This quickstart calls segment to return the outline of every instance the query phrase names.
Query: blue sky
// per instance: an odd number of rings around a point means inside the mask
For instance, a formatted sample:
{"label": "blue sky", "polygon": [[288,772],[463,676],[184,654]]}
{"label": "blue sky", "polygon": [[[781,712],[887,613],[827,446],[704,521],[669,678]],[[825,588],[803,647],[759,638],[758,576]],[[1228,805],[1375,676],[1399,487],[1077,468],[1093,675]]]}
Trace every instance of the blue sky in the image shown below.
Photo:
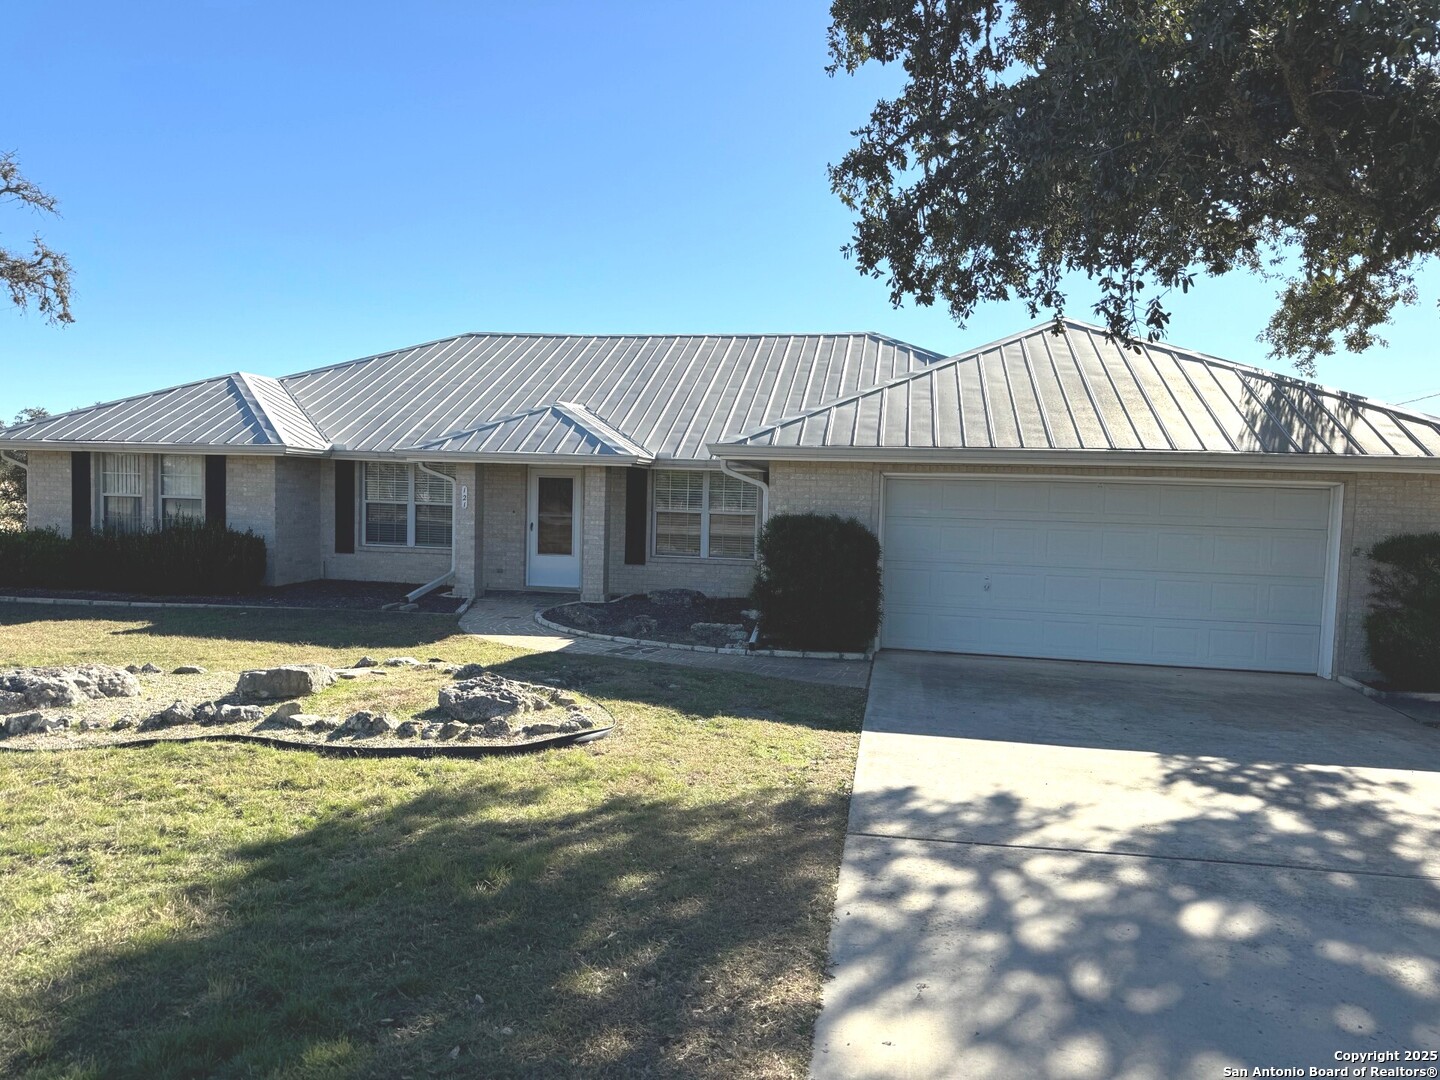
{"label": "blue sky", "polygon": [[[890,308],[884,283],[862,278],[838,251],[850,232],[846,211],[830,193],[824,167],[840,157],[891,75],[825,76],[825,2],[639,3],[275,3],[230,1],[30,4],[7,11],[0,60],[10,85],[27,91],[0,129],[0,148],[17,150],[25,173],[61,199],[61,221],[0,209],[0,243],[18,247],[36,228],[73,259],[76,324],[60,329],[10,307],[0,309],[0,417],[37,403],[56,410],[237,369],[276,375],[470,330],[585,332],[673,332],[875,330],[950,353],[1030,324],[1021,305],[993,305],[960,329],[942,309]],[[1440,274],[1424,278],[1421,305],[1400,313],[1385,351],[1321,361],[1321,381],[1391,400],[1440,390],[1434,347]],[[1241,361],[1266,364],[1256,335],[1267,320],[1276,286],[1236,274],[1176,298],[1170,340]],[[1082,280],[1072,294],[1068,313],[1089,319],[1094,295]]]}

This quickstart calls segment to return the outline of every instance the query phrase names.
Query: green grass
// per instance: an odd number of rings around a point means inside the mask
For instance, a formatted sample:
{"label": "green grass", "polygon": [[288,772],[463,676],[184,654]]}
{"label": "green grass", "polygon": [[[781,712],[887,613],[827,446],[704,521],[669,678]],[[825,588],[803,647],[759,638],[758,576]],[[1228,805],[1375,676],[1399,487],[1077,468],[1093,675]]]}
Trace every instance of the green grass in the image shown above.
{"label": "green grass", "polygon": [[42,1077],[803,1076],[807,1066],[863,695],[854,691],[607,659],[523,654],[455,634],[453,618],[406,615],[163,611],[111,620],[11,605],[0,609],[0,656],[17,663],[149,660],[233,669],[284,660],[347,661],[363,652],[486,661],[521,679],[561,676],[611,709],[619,731],[593,747],[478,761],[328,759],[300,752],[211,744],[0,757],[0,1075]]}

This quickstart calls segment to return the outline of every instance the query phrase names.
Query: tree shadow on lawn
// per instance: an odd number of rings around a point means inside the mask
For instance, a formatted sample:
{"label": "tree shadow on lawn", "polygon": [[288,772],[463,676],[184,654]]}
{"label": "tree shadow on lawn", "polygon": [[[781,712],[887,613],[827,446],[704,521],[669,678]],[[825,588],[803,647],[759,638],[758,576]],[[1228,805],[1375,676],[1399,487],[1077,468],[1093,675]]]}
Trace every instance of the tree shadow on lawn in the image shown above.
{"label": "tree shadow on lawn", "polygon": [[188,901],[204,914],[194,935],[158,937],[139,928],[122,946],[91,954],[37,994],[10,1020],[27,1029],[26,1050],[0,1054],[0,1069],[11,1075],[161,1078],[229,1076],[800,1076],[807,1059],[845,808],[843,793],[789,795],[760,791],[713,802],[612,795],[573,811],[506,820],[505,806],[550,799],[548,790],[476,780],[457,790],[433,790],[381,814],[336,814],[299,834],[236,849],[232,871],[187,886]]}

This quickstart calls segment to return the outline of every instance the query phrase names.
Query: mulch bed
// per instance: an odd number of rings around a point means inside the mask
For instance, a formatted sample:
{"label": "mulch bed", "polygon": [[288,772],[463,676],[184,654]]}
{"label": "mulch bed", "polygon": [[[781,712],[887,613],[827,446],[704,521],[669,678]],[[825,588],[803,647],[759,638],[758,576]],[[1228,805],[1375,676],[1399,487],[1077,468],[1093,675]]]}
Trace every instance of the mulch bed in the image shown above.
{"label": "mulch bed", "polygon": [[[388,604],[403,603],[407,594],[422,583],[366,582],[318,580],[268,588],[239,596],[156,596],[135,593],[11,587],[0,587],[0,594],[18,597],[186,604],[215,604],[242,607],[298,607],[345,610],[377,610]],[[417,600],[421,612],[450,614],[456,612],[464,601],[460,598],[446,595],[449,587],[443,587]]]}
{"label": "mulch bed", "polygon": [[[715,644],[697,639],[690,631],[691,625],[697,623],[739,624],[744,626],[747,637],[756,621],[741,614],[753,607],[749,598],[703,598],[688,604],[664,604],[655,602],[645,595],[636,594],[607,603],[574,603],[552,608],[543,613],[545,618],[560,625],[588,632],[687,644]],[[656,621],[654,630],[644,634],[631,634],[630,622],[637,617],[647,617]]]}

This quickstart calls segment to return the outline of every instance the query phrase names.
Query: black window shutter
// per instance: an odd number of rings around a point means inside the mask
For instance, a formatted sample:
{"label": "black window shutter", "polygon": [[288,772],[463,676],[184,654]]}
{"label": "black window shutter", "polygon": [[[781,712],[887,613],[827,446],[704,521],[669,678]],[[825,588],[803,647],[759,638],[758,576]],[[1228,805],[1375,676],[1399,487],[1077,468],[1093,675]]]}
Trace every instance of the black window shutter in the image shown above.
{"label": "black window shutter", "polygon": [[334,549],[337,554],[347,554],[355,552],[355,461],[335,461],[335,480],[334,487],[335,509],[335,542]]}
{"label": "black window shutter", "polygon": [[223,527],[226,523],[226,458],[222,455],[210,455],[205,457],[204,488],[206,523]]}
{"label": "black window shutter", "polygon": [[90,532],[92,524],[92,496],[91,453],[78,451],[71,454],[71,535],[79,536]]}
{"label": "black window shutter", "polygon": [[648,493],[647,470],[633,467],[626,471],[625,544],[624,562],[628,565],[643,565],[646,560],[648,529]]}

